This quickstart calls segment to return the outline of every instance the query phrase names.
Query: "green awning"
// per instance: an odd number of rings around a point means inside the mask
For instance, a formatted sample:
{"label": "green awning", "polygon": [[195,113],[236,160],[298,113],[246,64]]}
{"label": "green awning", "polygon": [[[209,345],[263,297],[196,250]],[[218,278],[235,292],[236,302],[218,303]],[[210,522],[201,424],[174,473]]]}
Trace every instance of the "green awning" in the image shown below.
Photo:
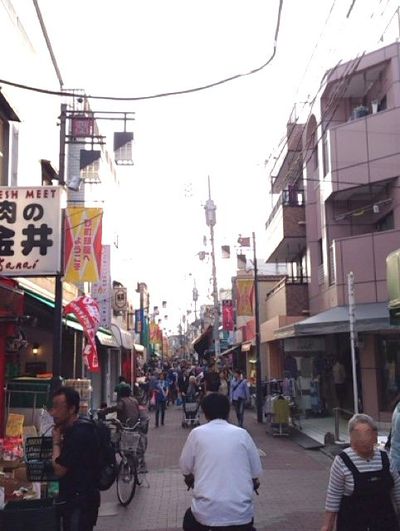
{"label": "green awning", "polygon": [[[96,335],[102,345],[115,348],[118,348],[118,345],[114,337],[111,332],[104,328],[100,327]],[[55,305],[54,301],[48,298],[33,292],[23,287],[25,293],[30,297],[40,302],[50,308],[54,309]],[[75,330],[80,331],[84,331],[82,327],[78,321],[73,315],[74,314],[70,314],[65,318],[63,318],[63,324]]]}

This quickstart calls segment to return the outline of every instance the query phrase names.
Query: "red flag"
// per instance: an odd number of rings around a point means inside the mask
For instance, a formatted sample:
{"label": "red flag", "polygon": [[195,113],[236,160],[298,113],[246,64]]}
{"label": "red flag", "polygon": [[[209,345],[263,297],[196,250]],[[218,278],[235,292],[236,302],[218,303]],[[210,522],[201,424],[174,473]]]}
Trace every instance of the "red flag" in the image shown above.
{"label": "red flag", "polygon": [[96,334],[100,321],[100,313],[98,304],[94,299],[88,296],[81,296],[68,304],[64,310],[64,314],[72,313],[76,316],[80,324],[82,325],[84,333],[87,339],[87,343],[83,352],[83,356],[89,370],[93,372],[99,372],[100,368],[97,353],[97,349],[95,339]]}

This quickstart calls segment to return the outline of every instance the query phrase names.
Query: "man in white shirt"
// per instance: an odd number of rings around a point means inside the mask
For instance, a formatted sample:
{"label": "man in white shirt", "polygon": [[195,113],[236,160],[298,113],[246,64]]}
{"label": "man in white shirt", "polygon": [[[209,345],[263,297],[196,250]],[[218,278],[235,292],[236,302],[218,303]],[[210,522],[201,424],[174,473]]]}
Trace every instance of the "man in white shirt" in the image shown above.
{"label": "man in white shirt", "polygon": [[262,466],[256,446],[247,431],[228,423],[230,405],[227,397],[218,393],[211,393],[202,400],[201,406],[208,423],[192,430],[183,448],[179,463],[187,485],[194,488],[191,506],[185,514],[182,528],[186,531],[206,531],[214,528],[219,529],[242,531],[252,531],[254,514],[253,494],[260,484],[258,478],[262,471]]}

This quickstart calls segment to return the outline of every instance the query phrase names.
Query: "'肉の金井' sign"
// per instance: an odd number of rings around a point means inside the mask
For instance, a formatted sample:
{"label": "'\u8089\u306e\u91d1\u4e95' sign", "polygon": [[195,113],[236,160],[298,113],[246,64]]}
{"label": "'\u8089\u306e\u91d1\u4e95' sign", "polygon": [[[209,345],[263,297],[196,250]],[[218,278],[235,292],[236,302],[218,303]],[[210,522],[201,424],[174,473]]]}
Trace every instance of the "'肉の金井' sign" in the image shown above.
{"label": "'\u8089\u306e\u91d1\u4e95' sign", "polygon": [[55,275],[61,273],[61,246],[62,194],[66,193],[59,187],[52,187],[0,187],[0,274],[4,276],[28,276]]}

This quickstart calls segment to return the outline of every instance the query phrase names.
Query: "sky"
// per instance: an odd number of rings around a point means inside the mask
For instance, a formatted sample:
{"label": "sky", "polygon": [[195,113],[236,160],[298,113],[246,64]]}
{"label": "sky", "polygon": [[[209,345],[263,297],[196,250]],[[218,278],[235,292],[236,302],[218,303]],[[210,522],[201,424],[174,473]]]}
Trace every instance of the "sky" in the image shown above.
{"label": "sky", "polygon": [[[264,227],[270,202],[267,181],[274,154],[286,132],[286,123],[295,103],[305,117],[311,111],[307,103],[316,92],[323,73],[340,59],[347,61],[365,49],[373,49],[393,41],[398,36],[397,1],[388,0],[284,0],[276,54],[270,65],[255,74],[206,90],[189,94],[132,102],[91,101],[91,109],[134,111],[134,166],[121,172],[121,190],[115,201],[129,213],[120,227],[120,241],[124,254],[118,272],[132,292],[138,281],[148,283],[152,306],[167,300],[168,327],[174,331],[181,315],[191,308],[193,282],[199,288],[199,303],[211,303],[211,264],[208,254],[203,262],[197,257],[200,250],[210,251],[208,229],[205,222],[204,204],[208,197],[208,175],[210,179],[212,197],[217,207],[217,224],[215,228],[218,288],[230,288],[230,277],[235,274],[235,260],[221,260],[220,245],[231,245],[232,256],[238,234],[249,235],[254,231],[257,239],[257,257],[265,259],[268,244]],[[122,97],[136,97],[186,89],[214,82],[239,73],[245,73],[265,63],[272,54],[279,0],[49,0],[38,0],[66,88],[84,88],[88,94]],[[204,234],[208,240],[207,248],[203,243]],[[16,0],[22,7],[25,0]]]}

